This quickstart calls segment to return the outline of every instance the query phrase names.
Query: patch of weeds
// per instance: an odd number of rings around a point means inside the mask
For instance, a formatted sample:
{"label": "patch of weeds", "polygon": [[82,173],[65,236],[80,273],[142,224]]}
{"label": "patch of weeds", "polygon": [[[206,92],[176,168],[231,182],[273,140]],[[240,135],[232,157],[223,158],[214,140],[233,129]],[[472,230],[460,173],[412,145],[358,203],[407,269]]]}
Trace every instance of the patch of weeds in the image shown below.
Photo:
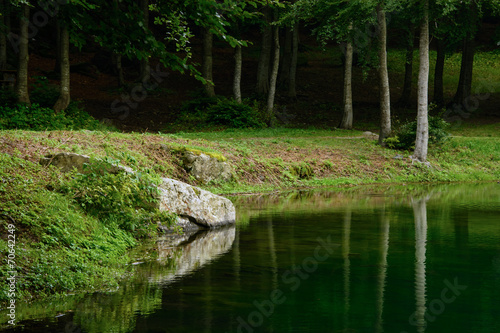
{"label": "patch of weeds", "polygon": [[139,237],[149,236],[159,222],[168,225],[172,225],[176,217],[169,213],[158,211],[158,190],[156,186],[160,181],[146,174],[121,172],[114,174],[105,171],[111,168],[109,161],[98,161],[85,166],[84,173],[74,175],[73,179],[61,185],[61,192],[67,194],[89,214],[107,223],[116,224],[123,230],[132,231]]}
{"label": "patch of weeds", "polygon": [[187,151],[199,156],[199,155],[204,154],[216,159],[221,162],[223,162],[228,161],[226,157],[220,153],[209,149],[204,147],[188,145],[182,145],[171,143],[165,145],[170,149],[172,153],[177,154]]}
{"label": "patch of weeds", "polygon": [[[402,125],[388,138],[384,140],[387,146],[392,149],[409,150],[413,150],[415,147],[415,143],[417,128],[417,121],[413,121]],[[443,143],[448,139],[449,135],[446,131],[450,124],[439,117],[429,117],[429,144],[439,145]]]}
{"label": "patch of weeds", "polygon": [[313,177],[314,175],[314,171],[310,164],[306,162],[299,162],[301,163],[296,163],[291,165],[290,169],[291,173],[298,177],[300,179],[309,179]]}

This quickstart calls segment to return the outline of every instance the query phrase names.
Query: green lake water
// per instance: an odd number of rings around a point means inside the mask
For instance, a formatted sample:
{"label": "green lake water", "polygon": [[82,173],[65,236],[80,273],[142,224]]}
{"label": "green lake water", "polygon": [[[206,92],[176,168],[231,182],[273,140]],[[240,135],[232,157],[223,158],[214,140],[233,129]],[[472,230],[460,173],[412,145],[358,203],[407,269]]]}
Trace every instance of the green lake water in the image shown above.
{"label": "green lake water", "polygon": [[95,294],[82,298],[68,297],[62,300],[22,305],[18,308],[18,316],[21,320],[16,327],[9,327],[3,317],[0,332],[226,332],[363,332],[371,333],[450,332],[500,333],[500,184],[389,187],[354,191],[305,191],[276,195],[240,197],[232,198],[237,208],[237,227],[160,240],[145,249],[154,259],[139,260],[129,267],[135,274],[116,292]]}

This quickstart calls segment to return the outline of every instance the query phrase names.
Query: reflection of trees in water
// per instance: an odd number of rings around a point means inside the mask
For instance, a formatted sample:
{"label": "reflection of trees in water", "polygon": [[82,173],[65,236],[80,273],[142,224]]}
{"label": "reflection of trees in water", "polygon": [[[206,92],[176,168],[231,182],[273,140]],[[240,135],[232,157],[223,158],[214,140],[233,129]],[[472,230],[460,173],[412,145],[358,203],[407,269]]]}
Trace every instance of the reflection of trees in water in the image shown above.
{"label": "reflection of trees in water", "polygon": [[[137,266],[132,278],[125,283],[116,292],[108,293],[97,293],[83,299],[76,307],[73,320],[76,327],[80,327],[87,333],[114,332],[118,333],[131,331],[135,326],[137,315],[149,315],[162,306],[162,287],[204,266],[214,259],[231,249],[235,236],[235,227],[209,231],[204,231],[194,234],[184,235],[177,237],[167,237],[158,241],[158,260],[144,263]],[[210,302],[211,277],[208,272],[205,276],[205,291]],[[211,321],[210,305],[208,302],[205,317],[207,321]]]}

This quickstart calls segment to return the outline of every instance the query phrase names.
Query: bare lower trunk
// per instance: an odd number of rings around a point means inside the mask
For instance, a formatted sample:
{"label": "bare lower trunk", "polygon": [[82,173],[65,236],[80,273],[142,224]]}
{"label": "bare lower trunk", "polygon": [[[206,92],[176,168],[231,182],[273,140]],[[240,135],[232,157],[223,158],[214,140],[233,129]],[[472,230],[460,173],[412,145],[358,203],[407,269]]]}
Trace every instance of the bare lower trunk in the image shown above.
{"label": "bare lower trunk", "polygon": [[429,70],[429,18],[428,14],[429,2],[426,0],[425,5],[425,12],[423,21],[421,26],[420,37],[420,62],[418,84],[418,101],[417,128],[415,150],[413,158],[421,162],[426,162],[428,147],[428,92]]}
{"label": "bare lower trunk", "polygon": [[398,104],[404,106],[408,106],[410,103],[412,89],[413,67],[414,43],[414,28],[412,25],[409,35],[409,39],[406,53],[405,70],[405,76],[403,90]]}
{"label": "bare lower trunk", "polygon": [[475,49],[474,41],[472,36],[468,33],[466,38],[463,43],[463,47],[461,68],[459,82],[458,86],[457,91],[454,98],[454,102],[458,104],[463,104],[465,99],[471,95],[472,78],[473,70],[473,65]]}
{"label": "bare lower trunk", "polygon": [[292,48],[292,54],[290,68],[290,79],[288,92],[288,96],[295,99],[297,97],[296,88],[297,63],[298,57],[299,35],[299,23],[296,23],[293,29]]}
{"label": "bare lower trunk", "polygon": [[119,87],[123,87],[125,84],[124,74],[123,69],[122,62],[122,58],[120,54],[114,53],[113,56],[113,60],[115,67],[116,72],[118,80],[118,85]]}
{"label": "bare lower trunk", "polygon": [[274,103],[276,88],[277,79],[279,68],[280,49],[279,36],[279,28],[277,24],[274,28],[274,55],[272,71],[270,81],[268,97],[267,102],[268,125],[272,125],[272,121],[274,116]]}
{"label": "bare lower trunk", "polygon": [[24,104],[30,104],[29,94],[28,87],[28,65],[29,61],[28,38],[29,17],[30,9],[28,5],[22,5],[21,8],[20,26],[19,41],[19,48],[18,59],[19,61],[17,75],[17,86],[16,90],[18,97],[18,102]]}
{"label": "bare lower trunk", "polygon": [[57,113],[67,108],[70,102],[70,73],[69,50],[69,33],[67,25],[64,22],[61,27],[60,35],[61,39],[61,65],[60,70],[61,74],[60,89],[60,95],[54,106],[54,111]]}
{"label": "bare lower trunk", "polygon": [[433,97],[434,103],[440,106],[444,105],[443,77],[444,72],[445,56],[445,41],[442,39],[437,39],[437,58],[435,66],[434,89],[434,95]]}
{"label": "bare lower trunk", "polygon": [[[352,129],[353,121],[353,116],[352,93],[352,73],[353,53],[353,49],[352,42],[348,41],[345,52],[344,73],[344,80],[343,103],[344,109],[343,116],[342,120],[338,128],[347,129]],[[349,30],[352,30],[352,26],[350,26]]]}
{"label": "bare lower trunk", "polygon": [[4,70],[7,66],[7,36],[9,32],[9,18],[10,14],[9,9],[9,5],[8,1],[4,0],[0,0],[0,69]]}
{"label": "bare lower trunk", "polygon": [[[145,83],[149,82],[150,81],[151,71],[149,59],[148,57],[144,57],[140,62],[140,82]],[[149,0],[141,0],[141,10],[143,11],[144,29],[147,31],[149,28]]]}
{"label": "bare lower trunk", "polygon": [[238,45],[235,49],[235,68],[233,86],[234,99],[239,103],[242,103],[241,88],[242,66],[242,47]]}
{"label": "bare lower trunk", "polygon": [[379,140],[379,145],[385,146],[384,140],[391,134],[391,121],[390,98],[389,81],[387,63],[387,33],[385,12],[380,3],[377,7],[377,15],[380,32],[379,59],[380,63],[379,65],[380,87],[380,104],[381,120]]}
{"label": "bare lower trunk", "polygon": [[215,91],[213,81],[213,56],[212,52],[213,44],[213,33],[209,31],[206,27],[203,33],[203,51],[202,72],[203,78],[207,81],[204,86],[207,97],[215,97]]}
{"label": "bare lower trunk", "polygon": [[256,90],[257,94],[261,95],[265,95],[269,90],[269,72],[271,56],[273,35],[272,28],[269,23],[271,20],[271,14],[269,8],[265,8],[264,13],[266,20],[265,26],[262,29],[262,42],[258,65],[257,74],[257,81]]}
{"label": "bare lower trunk", "polygon": [[280,62],[281,66],[280,65],[279,81],[280,89],[288,90],[290,79],[290,72],[292,53],[292,44],[293,32],[291,27],[287,27],[285,31],[285,38],[283,47],[282,58]]}

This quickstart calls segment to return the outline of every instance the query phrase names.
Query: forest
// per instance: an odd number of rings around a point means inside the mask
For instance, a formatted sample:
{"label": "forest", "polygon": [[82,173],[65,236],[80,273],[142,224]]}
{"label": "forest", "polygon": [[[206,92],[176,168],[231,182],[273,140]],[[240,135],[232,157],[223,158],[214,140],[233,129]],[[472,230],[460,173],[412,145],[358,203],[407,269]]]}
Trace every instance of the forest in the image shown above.
{"label": "forest", "polygon": [[[104,122],[141,123],[141,129],[172,131],[189,128],[190,123],[206,127],[271,127],[281,125],[325,125],[351,130],[358,123],[357,114],[365,114],[379,133],[379,143],[384,146],[394,130],[394,117],[412,115],[418,119],[417,158],[425,162],[428,137],[429,107],[436,117],[450,121],[467,118],[496,93],[498,82],[488,77],[478,79],[473,67],[479,51],[495,69],[500,40],[499,15],[500,2],[495,0],[483,1],[434,0],[426,1],[371,0],[223,1],[210,0],[164,1],[141,0],[87,1],[49,0],[45,1],[1,0],[0,66],[3,74],[2,91],[3,117],[10,117],[4,107],[10,106],[10,113],[51,113],[57,116],[62,111],[72,109],[72,101],[80,101],[79,107]],[[329,63],[318,74],[308,73],[315,63]],[[448,70],[457,71],[458,83],[450,82]],[[4,122],[3,127],[20,128],[21,124]],[[330,82],[331,88],[317,82]],[[455,69],[448,68],[451,58]],[[171,124],[161,127],[157,122]]]}

